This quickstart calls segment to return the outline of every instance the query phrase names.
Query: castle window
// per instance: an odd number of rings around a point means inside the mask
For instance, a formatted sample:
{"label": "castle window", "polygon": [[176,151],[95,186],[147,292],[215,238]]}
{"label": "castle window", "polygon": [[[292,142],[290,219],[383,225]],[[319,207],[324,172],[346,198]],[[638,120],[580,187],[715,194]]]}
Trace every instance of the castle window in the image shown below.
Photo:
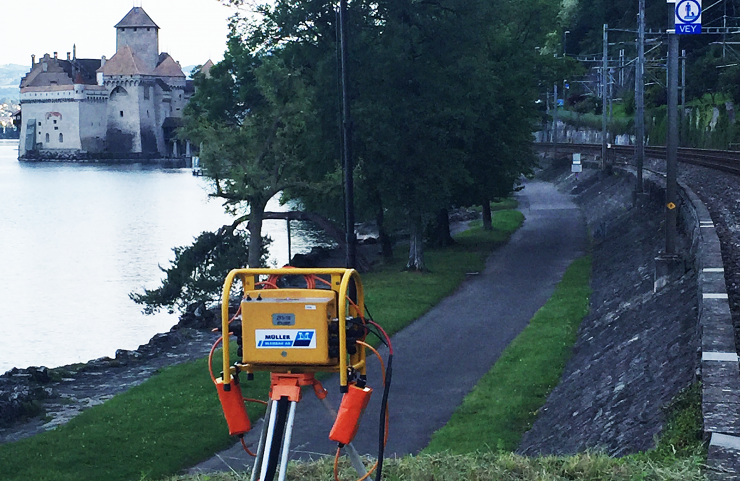
{"label": "castle window", "polygon": [[150,89],[149,87],[145,87],[144,90],[144,98],[145,100],[149,100],[150,98]]}
{"label": "castle window", "polygon": [[120,117],[123,117],[124,115],[124,111],[122,111],[118,112],[120,113]]}
{"label": "castle window", "polygon": [[133,29],[135,33],[137,30],[137,28],[135,27]]}
{"label": "castle window", "polygon": [[52,121],[54,122],[52,123],[57,124],[57,120],[56,119]]}
{"label": "castle window", "polygon": [[54,130],[58,130],[59,129],[58,125],[57,127],[54,127]]}
{"label": "castle window", "polygon": [[38,126],[41,126],[41,122],[38,122]]}
{"label": "castle window", "polygon": [[45,142],[48,143],[50,142],[50,138],[49,133],[46,133],[45,138]]}
{"label": "castle window", "polygon": [[61,133],[59,133],[59,142],[62,143],[63,143],[63,134]]}

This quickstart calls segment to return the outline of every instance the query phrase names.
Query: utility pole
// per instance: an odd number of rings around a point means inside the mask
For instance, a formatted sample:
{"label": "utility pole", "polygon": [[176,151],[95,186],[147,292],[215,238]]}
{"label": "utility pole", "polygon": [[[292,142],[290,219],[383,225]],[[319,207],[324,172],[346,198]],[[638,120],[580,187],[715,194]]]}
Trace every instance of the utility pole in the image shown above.
{"label": "utility pole", "polygon": [[607,165],[606,161],[607,155],[607,94],[608,58],[608,24],[603,24],[603,46],[602,69],[602,133],[602,151],[601,168],[604,169]]}
{"label": "utility pole", "polygon": [[553,160],[557,157],[558,130],[558,86],[555,82],[553,90],[554,99],[553,106],[554,107],[553,112]]}
{"label": "utility pole", "polygon": [[685,134],[686,136],[685,127],[685,109],[686,87],[686,50],[682,50],[681,57],[681,90],[680,113],[680,131],[679,144],[685,145],[686,141]]}
{"label": "utility pole", "polygon": [[665,251],[655,259],[655,269],[654,292],[656,292],[681,276],[682,272],[680,258],[676,253],[678,199],[677,194],[677,160],[678,138],[678,85],[679,63],[679,38],[675,30],[675,3],[668,3],[671,7],[670,22],[673,27],[668,32],[667,87],[667,122],[666,149],[667,153],[666,162],[666,199],[665,230],[666,240]]}
{"label": "utility pole", "polygon": [[356,268],[356,250],[354,226],[355,222],[354,209],[354,197],[353,174],[354,166],[352,152],[352,122],[351,118],[348,80],[349,76],[348,71],[347,15],[347,0],[340,0],[340,7],[339,11],[340,23],[341,74],[342,104],[342,127],[344,180],[345,194],[345,230],[346,252],[346,268]]}
{"label": "utility pole", "polygon": [[677,190],[677,159],[678,137],[678,72],[679,36],[672,30],[669,34],[668,71],[668,99],[667,112],[668,118],[667,126],[668,130],[666,142],[667,150],[667,172],[666,202],[667,206],[666,217],[666,254],[671,255],[676,254]]}
{"label": "utility pole", "polygon": [[636,152],[637,172],[637,182],[636,191],[638,195],[644,192],[643,181],[644,149],[645,130],[644,125],[644,52],[645,30],[645,0],[639,0],[638,35],[638,44],[637,46],[638,54],[635,77],[635,102],[636,106],[635,119]]}

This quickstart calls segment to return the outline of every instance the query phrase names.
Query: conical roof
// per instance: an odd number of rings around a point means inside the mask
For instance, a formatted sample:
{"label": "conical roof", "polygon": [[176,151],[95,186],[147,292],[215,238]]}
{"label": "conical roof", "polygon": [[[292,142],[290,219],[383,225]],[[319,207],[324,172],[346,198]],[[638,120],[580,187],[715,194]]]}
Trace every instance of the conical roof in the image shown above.
{"label": "conical roof", "polygon": [[143,27],[151,27],[159,29],[159,28],[141,7],[133,7],[128,13],[115,27],[116,28]]}

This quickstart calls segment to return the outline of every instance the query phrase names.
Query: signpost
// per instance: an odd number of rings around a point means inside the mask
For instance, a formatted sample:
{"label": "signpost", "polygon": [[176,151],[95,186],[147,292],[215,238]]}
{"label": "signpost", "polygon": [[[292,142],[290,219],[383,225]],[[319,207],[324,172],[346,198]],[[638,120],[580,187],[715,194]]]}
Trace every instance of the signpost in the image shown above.
{"label": "signpost", "polygon": [[701,0],[675,0],[675,30],[676,34],[700,34],[702,30],[701,20],[702,8]]}

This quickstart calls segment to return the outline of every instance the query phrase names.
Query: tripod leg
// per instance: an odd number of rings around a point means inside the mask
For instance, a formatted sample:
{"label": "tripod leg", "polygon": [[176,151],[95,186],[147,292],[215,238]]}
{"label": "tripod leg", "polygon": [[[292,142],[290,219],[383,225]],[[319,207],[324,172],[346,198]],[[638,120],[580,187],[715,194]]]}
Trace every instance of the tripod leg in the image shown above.
{"label": "tripod leg", "polygon": [[275,401],[269,401],[263,420],[263,424],[260,437],[254,465],[252,471],[250,481],[258,481],[257,475],[260,473],[265,451],[266,441],[268,430],[271,423],[273,422],[271,414],[273,410],[272,408]]}
{"label": "tripod leg", "polygon": [[293,428],[294,424],[296,407],[297,403],[295,402],[291,402],[286,425],[281,458],[279,476],[278,481],[285,481],[287,466],[289,455],[289,451]]}
{"label": "tripod leg", "polygon": [[268,460],[262,464],[261,470],[260,481],[273,481],[278,465],[280,451],[288,409],[290,402],[286,396],[282,396],[277,404],[274,417],[271,413],[271,425],[268,430],[268,434],[266,442],[266,452],[269,448]]}

